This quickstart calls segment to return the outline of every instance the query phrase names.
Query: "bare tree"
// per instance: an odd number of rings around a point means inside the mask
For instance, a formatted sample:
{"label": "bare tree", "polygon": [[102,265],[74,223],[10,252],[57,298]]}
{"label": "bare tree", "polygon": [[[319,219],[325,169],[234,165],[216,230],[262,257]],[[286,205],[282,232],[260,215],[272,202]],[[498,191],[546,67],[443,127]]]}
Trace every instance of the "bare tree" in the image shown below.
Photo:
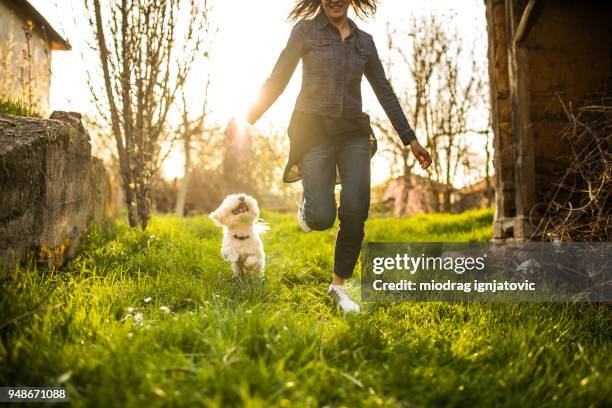
{"label": "bare tree", "polygon": [[468,171],[470,167],[470,153],[466,137],[469,131],[468,124],[470,113],[478,104],[478,95],[482,94],[483,83],[482,78],[484,74],[472,50],[468,53],[464,52],[462,40],[456,31],[448,36],[447,52],[444,53],[436,81],[437,84],[432,102],[425,111],[426,119],[426,127],[432,131],[428,132],[428,145],[435,154],[437,158],[428,175],[431,182],[443,186],[442,194],[443,198],[441,209],[446,212],[451,212],[451,195],[453,188],[453,182],[456,177],[461,166]]}
{"label": "bare tree", "polygon": [[[413,128],[421,130],[424,112],[430,102],[429,94],[431,81],[446,49],[446,43],[443,26],[436,16],[418,19],[413,17],[410,22],[410,27],[407,33],[401,32],[387,23],[387,38],[389,50],[389,55],[386,61],[386,69],[389,81],[398,94],[401,105],[408,114],[408,118]],[[416,163],[409,151],[396,136],[388,121],[377,118],[373,118],[372,124],[381,130],[383,142],[391,156],[395,166],[399,167],[402,184],[402,200],[399,216],[405,215],[406,206],[409,192],[411,188],[412,169]],[[408,82],[400,82],[400,78],[408,78]],[[406,70],[410,76],[405,76]],[[400,75],[395,75],[398,70]]]}
{"label": "bare tree", "polygon": [[159,170],[161,145],[167,135],[166,128],[170,109],[175,103],[175,96],[183,86],[202,43],[202,28],[206,18],[206,1],[188,0],[115,0],[103,3],[103,8],[98,0],[86,0],[89,16],[89,23],[95,35],[105,95],[101,97],[92,87],[92,95],[101,116],[112,130],[116,145],[120,172],[124,188],[130,226],[146,228],[150,218],[150,197],[152,183]]}
{"label": "bare tree", "polygon": [[[451,20],[435,15],[420,18],[412,17],[409,32],[403,35],[388,26],[389,57],[387,67],[390,81],[400,96],[400,101],[418,135],[425,135],[427,147],[434,161],[427,174],[434,211],[450,211],[453,185],[460,169],[469,170],[471,166],[471,154],[466,136],[471,133],[485,134],[487,129],[469,129],[474,110],[480,109],[486,85],[483,81],[486,73],[473,50],[467,52],[463,46],[463,40],[457,31],[452,28]],[[395,162],[400,164],[403,183],[402,206],[405,206],[410,188],[411,173],[415,162],[390,130],[385,121],[378,120],[373,123],[382,130],[384,140],[393,146],[392,153]],[[409,75],[393,75],[396,71],[409,73]],[[403,83],[398,80],[403,77],[408,79]],[[397,38],[408,40],[398,42]]]}
{"label": "bare tree", "polygon": [[[189,103],[184,88],[181,92],[181,102],[178,107],[181,119],[178,131],[183,146],[184,162],[184,174],[181,180],[177,194],[175,208],[175,214],[181,217],[185,215],[185,207],[192,174],[194,147],[204,144],[212,144],[215,132],[219,132],[219,127],[206,124],[206,120],[209,116],[208,93],[211,82],[211,74],[209,69],[203,79],[200,71],[192,72],[187,82],[192,84],[198,90],[203,83],[203,90],[202,95],[191,97]],[[207,39],[202,62],[209,60],[209,50],[212,44],[211,25],[207,20],[201,30]],[[210,15],[212,8],[206,8],[206,14]]]}
{"label": "bare tree", "polygon": [[204,96],[202,100],[202,104],[201,113],[194,119],[190,119],[190,107],[186,99],[184,91],[182,94],[180,109],[181,113],[181,123],[179,132],[183,146],[184,158],[184,175],[181,181],[177,196],[175,211],[176,215],[182,217],[185,213],[185,206],[192,170],[192,156],[194,143],[199,143],[206,142],[214,133],[220,130],[218,127],[213,128],[209,127],[205,127],[205,120],[208,115],[207,107],[208,105],[208,91],[210,84],[210,76],[208,76],[205,85]]}

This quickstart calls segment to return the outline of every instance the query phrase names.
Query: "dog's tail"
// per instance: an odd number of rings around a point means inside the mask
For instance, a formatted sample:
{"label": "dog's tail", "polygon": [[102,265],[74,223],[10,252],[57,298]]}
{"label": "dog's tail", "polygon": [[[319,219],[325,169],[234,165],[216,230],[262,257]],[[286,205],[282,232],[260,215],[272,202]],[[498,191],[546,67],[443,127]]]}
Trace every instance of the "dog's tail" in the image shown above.
{"label": "dog's tail", "polygon": [[254,222],[254,230],[257,234],[261,234],[265,233],[270,229],[269,224],[267,224],[262,218],[258,219]]}

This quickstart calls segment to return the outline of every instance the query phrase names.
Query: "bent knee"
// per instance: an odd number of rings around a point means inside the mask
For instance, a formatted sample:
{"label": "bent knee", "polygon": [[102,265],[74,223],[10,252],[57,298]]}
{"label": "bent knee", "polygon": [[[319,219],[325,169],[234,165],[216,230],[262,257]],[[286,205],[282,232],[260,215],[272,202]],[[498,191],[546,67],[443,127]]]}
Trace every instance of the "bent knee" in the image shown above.
{"label": "bent knee", "polygon": [[305,220],[308,226],[312,229],[318,231],[323,231],[328,229],[332,227],[335,221],[336,216],[334,208],[333,212],[330,211],[325,213],[313,214],[306,214]]}

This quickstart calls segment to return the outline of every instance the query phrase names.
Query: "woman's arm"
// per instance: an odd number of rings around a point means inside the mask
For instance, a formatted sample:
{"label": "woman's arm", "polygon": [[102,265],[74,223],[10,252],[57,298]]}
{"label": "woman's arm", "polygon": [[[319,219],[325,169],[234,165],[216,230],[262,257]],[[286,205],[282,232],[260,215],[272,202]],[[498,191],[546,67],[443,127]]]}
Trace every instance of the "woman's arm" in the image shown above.
{"label": "woman's arm", "polygon": [[412,152],[420,164],[425,169],[431,164],[432,160],[427,150],[420,145],[413,130],[410,126],[396,95],[386,77],[383,66],[378,55],[374,41],[371,39],[372,52],[369,57],[366,63],[364,74],[371,85],[377,98],[382,106],[391,123],[404,145],[410,144]]}
{"label": "woman's arm", "polygon": [[399,136],[404,145],[408,145],[411,141],[416,139],[415,133],[408,122],[395,93],[386,77],[383,66],[380,60],[374,41],[372,39],[371,43],[372,51],[366,64],[364,73],[374,92],[378,100]]}
{"label": "woman's arm", "polygon": [[294,72],[301,57],[304,43],[304,20],[297,23],[293,28],[287,43],[284,49],[281,53],[270,75],[261,88],[256,102],[252,105],[247,114],[247,120],[250,125],[254,124],[276,100],[284,90]]}

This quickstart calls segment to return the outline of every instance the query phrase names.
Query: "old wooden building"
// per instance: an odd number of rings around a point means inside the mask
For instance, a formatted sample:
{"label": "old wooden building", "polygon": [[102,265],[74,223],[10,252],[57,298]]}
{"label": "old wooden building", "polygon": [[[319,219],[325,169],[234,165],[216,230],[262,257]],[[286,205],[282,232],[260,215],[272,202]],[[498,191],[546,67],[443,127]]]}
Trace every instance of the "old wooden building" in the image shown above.
{"label": "old wooden building", "polygon": [[492,238],[498,242],[513,240],[522,241],[528,239],[539,216],[538,205],[567,166],[568,146],[558,134],[568,121],[564,110],[580,106],[585,96],[599,92],[610,93],[612,77],[612,0],[485,0],[489,41],[489,67],[493,118],[496,180],[496,211]]}
{"label": "old wooden building", "polygon": [[14,99],[18,99],[30,105],[43,114],[48,113],[49,107],[49,97],[51,78],[51,60],[53,51],[70,49],[70,45],[27,0],[1,0],[0,5],[0,95]]}

